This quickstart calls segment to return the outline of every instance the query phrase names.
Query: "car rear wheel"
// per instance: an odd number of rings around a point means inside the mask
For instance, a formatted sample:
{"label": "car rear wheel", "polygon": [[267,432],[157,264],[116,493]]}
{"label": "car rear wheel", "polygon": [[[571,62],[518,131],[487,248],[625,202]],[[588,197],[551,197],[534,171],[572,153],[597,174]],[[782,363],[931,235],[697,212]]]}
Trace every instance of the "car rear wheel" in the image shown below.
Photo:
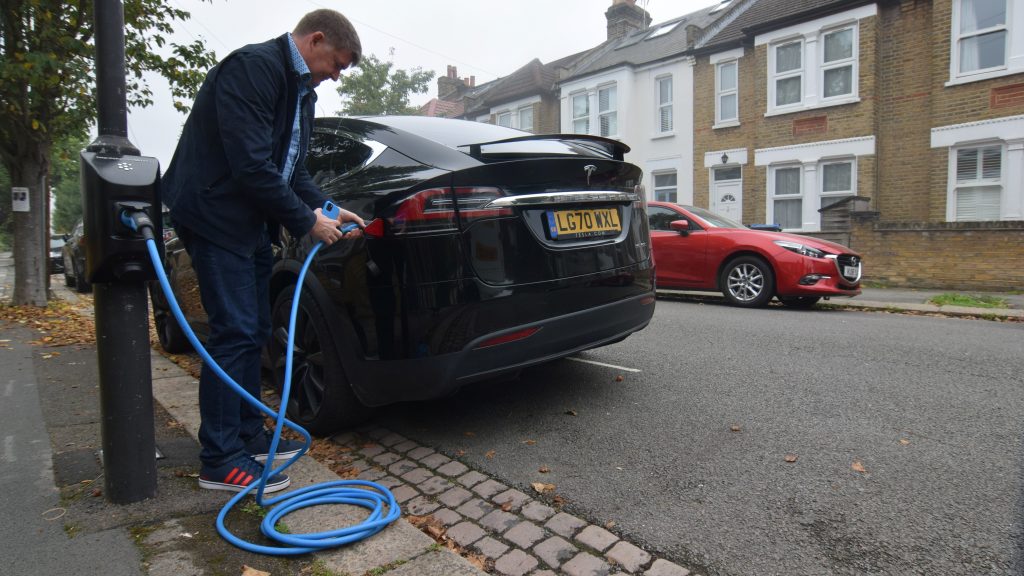
{"label": "car rear wheel", "polygon": [[744,307],[758,307],[766,305],[773,298],[774,288],[774,275],[770,266],[762,259],[752,256],[741,256],[728,263],[722,273],[720,280],[721,289],[727,301],[734,305]]}
{"label": "car rear wheel", "polygon": [[[346,377],[338,347],[340,343],[334,338],[320,306],[313,295],[306,293],[300,301],[295,327],[291,388],[287,411],[288,417],[304,427],[313,434],[324,436],[344,427],[356,425],[366,420],[373,412],[357,399]],[[273,332],[269,347],[274,383],[279,392],[283,389],[286,370],[286,355],[289,321],[295,286],[285,288],[277,298],[272,310]]]}
{"label": "car rear wheel", "polygon": [[76,291],[80,293],[88,293],[92,291],[92,285],[85,279],[83,271],[76,264],[74,267],[74,278]]}
{"label": "car rear wheel", "polygon": [[160,285],[154,285],[150,289],[155,327],[159,342],[164,351],[175,354],[185,353],[192,350],[192,346],[171,310]]}
{"label": "car rear wheel", "polygon": [[796,297],[780,297],[779,299],[782,304],[787,307],[801,309],[807,309],[813,307],[820,299],[820,297],[802,296],[798,296]]}

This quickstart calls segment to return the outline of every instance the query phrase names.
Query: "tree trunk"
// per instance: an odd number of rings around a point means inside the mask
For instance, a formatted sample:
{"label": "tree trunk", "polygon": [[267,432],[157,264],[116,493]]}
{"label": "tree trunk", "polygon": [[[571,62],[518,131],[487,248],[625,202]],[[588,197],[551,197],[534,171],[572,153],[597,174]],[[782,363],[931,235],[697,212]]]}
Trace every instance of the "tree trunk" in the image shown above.
{"label": "tree trunk", "polygon": [[24,187],[29,189],[29,212],[13,212],[14,231],[13,254],[15,265],[15,286],[13,296],[13,305],[30,305],[42,307],[47,306],[47,282],[49,274],[48,249],[49,232],[46,228],[48,203],[46,197],[45,184],[48,167],[49,149],[42,145],[38,150],[29,150],[30,156],[22,159],[11,172],[12,187]]}

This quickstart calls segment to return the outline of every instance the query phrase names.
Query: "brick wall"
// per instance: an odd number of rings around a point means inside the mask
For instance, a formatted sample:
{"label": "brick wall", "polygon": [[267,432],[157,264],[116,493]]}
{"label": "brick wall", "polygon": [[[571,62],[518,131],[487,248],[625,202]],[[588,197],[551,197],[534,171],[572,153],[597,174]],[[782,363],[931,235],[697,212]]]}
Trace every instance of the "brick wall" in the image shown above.
{"label": "brick wall", "polygon": [[1024,114],[1024,77],[1017,75],[958,85],[947,86],[950,76],[952,0],[905,0],[901,2],[880,5],[880,43],[878,49],[878,126],[876,148],[879,159],[878,194],[874,208],[881,212],[881,221],[944,221],[946,216],[949,151],[944,148],[930,148],[931,128],[1020,114]]}
{"label": "brick wall", "polygon": [[550,95],[546,94],[542,96],[542,101],[534,106],[535,121],[538,133],[560,133],[560,100],[558,95]]}
{"label": "brick wall", "polygon": [[853,223],[850,233],[850,246],[864,256],[864,279],[870,281],[879,281],[891,286],[961,290],[1011,291],[1024,289],[1024,222],[974,222],[970,223],[878,222],[862,222]]}
{"label": "brick wall", "polygon": [[[767,168],[754,166],[754,151],[758,149],[873,135],[875,130],[877,40],[879,32],[876,17],[861,19],[859,31],[859,90],[860,102],[767,117],[767,73],[768,45],[748,46],[739,62],[738,74],[739,126],[714,129],[715,117],[715,66],[711,65],[708,56],[698,56],[694,70],[694,204],[709,208],[710,173],[704,166],[704,154],[709,151],[746,148],[749,162],[743,166],[743,219],[745,223],[765,222],[767,208]],[[858,158],[858,172],[872,177],[870,182],[858,181],[858,195],[874,196],[875,163],[873,157]]]}

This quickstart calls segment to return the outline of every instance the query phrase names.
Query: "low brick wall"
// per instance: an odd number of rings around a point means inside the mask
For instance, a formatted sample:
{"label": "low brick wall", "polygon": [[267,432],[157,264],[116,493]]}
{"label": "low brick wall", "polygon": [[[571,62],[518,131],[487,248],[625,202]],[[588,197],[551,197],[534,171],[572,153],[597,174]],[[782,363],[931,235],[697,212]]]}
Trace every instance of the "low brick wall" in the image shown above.
{"label": "low brick wall", "polygon": [[1001,291],[1024,290],[1024,221],[947,223],[943,222],[880,222],[854,219],[851,223],[850,246],[864,256],[864,280],[882,282],[888,286],[937,289]]}

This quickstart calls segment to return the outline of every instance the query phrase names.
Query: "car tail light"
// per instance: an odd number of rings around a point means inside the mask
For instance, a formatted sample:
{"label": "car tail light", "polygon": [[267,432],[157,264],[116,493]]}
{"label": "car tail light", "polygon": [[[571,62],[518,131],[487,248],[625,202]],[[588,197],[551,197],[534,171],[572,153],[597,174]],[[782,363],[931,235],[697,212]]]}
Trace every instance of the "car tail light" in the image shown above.
{"label": "car tail light", "polygon": [[453,203],[447,188],[432,188],[420,191],[407,198],[399,205],[392,222],[396,234],[447,230],[455,228],[455,217]]}
{"label": "car tail light", "polygon": [[407,198],[400,204],[392,221],[393,230],[397,234],[444,231],[456,229],[456,208],[463,225],[475,220],[512,215],[512,208],[486,208],[491,201],[505,195],[500,189],[495,187],[457,187],[453,189],[441,188],[433,188],[420,191]]}
{"label": "car tail light", "polygon": [[367,223],[363,229],[363,232],[366,237],[373,238],[380,238],[384,237],[385,227],[384,219],[376,218]]}
{"label": "car tail light", "polygon": [[487,208],[486,206],[494,200],[505,195],[501,189],[494,187],[456,187],[454,190],[458,207],[459,216],[464,224],[481,219],[513,215],[512,209],[507,207],[499,208]]}

